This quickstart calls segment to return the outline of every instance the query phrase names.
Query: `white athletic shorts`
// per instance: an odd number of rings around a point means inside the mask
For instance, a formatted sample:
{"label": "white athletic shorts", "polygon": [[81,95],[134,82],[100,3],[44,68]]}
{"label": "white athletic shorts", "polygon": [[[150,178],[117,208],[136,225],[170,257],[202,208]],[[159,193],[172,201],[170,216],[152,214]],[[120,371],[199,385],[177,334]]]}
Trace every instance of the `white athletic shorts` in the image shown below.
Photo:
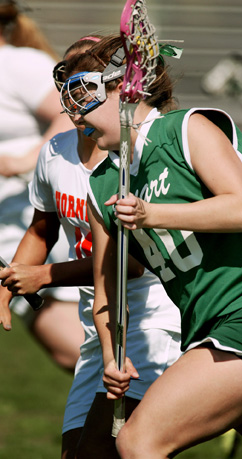
{"label": "white athletic shorts", "polygon": [[[128,333],[127,344],[127,356],[131,359],[139,374],[141,380],[130,382],[130,388],[126,395],[133,398],[140,400],[150,385],[173,363],[181,356],[180,345],[180,333],[158,329],[146,329],[133,331]],[[64,417],[62,433],[83,426],[88,412],[90,408],[96,392],[107,392],[102,383],[103,366],[102,368],[102,354],[99,341],[96,336],[89,344],[81,346],[81,355],[76,365],[75,376],[67,401]]]}

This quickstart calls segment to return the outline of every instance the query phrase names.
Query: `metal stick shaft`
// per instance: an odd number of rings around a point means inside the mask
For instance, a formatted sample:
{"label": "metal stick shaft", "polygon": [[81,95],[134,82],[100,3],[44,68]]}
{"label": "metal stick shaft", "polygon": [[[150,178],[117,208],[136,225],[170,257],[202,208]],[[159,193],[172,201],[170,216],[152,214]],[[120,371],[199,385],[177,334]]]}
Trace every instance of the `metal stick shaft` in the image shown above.
{"label": "metal stick shaft", "polygon": [[[116,316],[116,330],[115,355],[117,366],[120,371],[124,371],[124,367],[126,343],[127,289],[128,252],[128,239],[129,233],[119,220],[118,225],[117,258],[117,293]],[[121,129],[120,152],[119,188],[119,198],[124,198],[129,194],[130,182],[130,164],[131,142],[130,131],[133,119],[134,112],[136,108],[136,104],[130,104],[122,101],[121,106],[120,115]],[[116,437],[119,431],[125,422],[125,398],[123,397],[115,402],[112,436]]]}

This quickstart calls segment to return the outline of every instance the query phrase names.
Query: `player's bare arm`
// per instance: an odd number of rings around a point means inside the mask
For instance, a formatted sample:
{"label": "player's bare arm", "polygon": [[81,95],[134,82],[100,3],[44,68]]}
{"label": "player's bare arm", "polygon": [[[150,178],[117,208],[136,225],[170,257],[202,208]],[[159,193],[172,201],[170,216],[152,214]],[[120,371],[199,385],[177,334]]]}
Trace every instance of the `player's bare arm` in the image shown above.
{"label": "player's bare arm", "polygon": [[138,378],[138,374],[131,362],[128,358],[126,364],[127,373],[122,373],[117,370],[114,354],[115,316],[116,288],[116,268],[117,263],[116,258],[117,248],[116,244],[107,231],[100,218],[89,199],[88,204],[88,215],[93,237],[93,267],[94,275],[95,297],[93,309],[94,322],[98,332],[103,352],[104,370],[104,382],[105,386],[108,390],[107,398],[120,398],[129,387],[130,376]]}
{"label": "player's bare arm", "polygon": [[[59,222],[57,216],[53,213],[48,213],[40,212],[36,210],[32,222],[20,243],[13,259],[14,262],[29,265],[40,265],[45,262],[46,259],[49,252],[58,238],[59,226]],[[14,294],[18,293],[18,287],[16,286],[17,278],[15,278],[8,282],[9,275],[12,276],[12,268],[6,268],[1,271],[1,279],[3,280],[0,291],[0,323],[2,323],[5,330],[11,329],[11,314],[9,308],[9,304],[12,298],[12,293]],[[7,289],[4,282],[8,283],[9,288],[11,284],[12,292]],[[27,293],[32,293],[36,291],[32,286],[32,291]]]}
{"label": "player's bare arm", "polygon": [[0,278],[2,281],[2,286],[7,287],[13,294],[22,295],[36,292],[42,288],[46,287],[67,286],[82,286],[93,285],[92,263],[92,257],[84,259],[77,260],[53,264],[44,264],[48,254],[57,239],[59,230],[59,221],[54,213],[41,212],[36,210],[33,221],[20,244],[11,264],[11,268],[6,268],[0,272]]}
{"label": "player's bare arm", "polygon": [[203,116],[195,113],[190,119],[188,127],[188,135],[191,159],[195,171],[214,196],[198,202],[182,204],[156,204],[148,203],[131,194],[126,198],[119,200],[115,194],[106,203],[106,205],[116,205],[116,216],[122,221],[124,226],[132,230],[143,227],[154,228],[180,229],[184,230],[202,232],[236,232],[242,230],[242,165],[229,140],[221,130]]}

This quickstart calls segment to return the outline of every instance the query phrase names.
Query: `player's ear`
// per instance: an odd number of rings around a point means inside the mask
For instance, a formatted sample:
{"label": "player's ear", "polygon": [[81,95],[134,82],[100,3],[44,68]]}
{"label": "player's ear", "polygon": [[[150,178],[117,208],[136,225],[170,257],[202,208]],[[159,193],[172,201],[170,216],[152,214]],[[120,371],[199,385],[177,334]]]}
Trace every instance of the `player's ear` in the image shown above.
{"label": "player's ear", "polygon": [[120,93],[122,89],[123,83],[123,81],[122,81],[117,85],[117,89],[119,92]]}

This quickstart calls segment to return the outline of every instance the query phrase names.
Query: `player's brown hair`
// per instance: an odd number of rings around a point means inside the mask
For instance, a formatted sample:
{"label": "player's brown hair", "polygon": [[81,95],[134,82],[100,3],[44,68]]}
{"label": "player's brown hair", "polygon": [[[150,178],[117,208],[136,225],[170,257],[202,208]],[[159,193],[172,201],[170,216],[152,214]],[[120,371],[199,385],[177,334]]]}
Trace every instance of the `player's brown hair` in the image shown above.
{"label": "player's brown hair", "polygon": [[[112,56],[118,48],[122,46],[120,35],[109,35],[102,38],[99,43],[95,43],[91,48],[83,54],[79,54],[69,59],[66,68],[66,74],[67,78],[73,74],[85,71],[93,72],[94,71],[103,72],[110,61]],[[172,94],[173,88],[173,84],[167,70],[167,66],[165,64],[163,59],[158,59],[156,70],[157,79],[156,79],[149,88],[149,92],[151,95],[146,97],[145,102],[148,106],[155,107],[162,112],[177,108]],[[106,84],[107,92],[112,90],[122,81],[122,77],[107,83]]]}
{"label": "player's brown hair", "polygon": [[74,54],[78,53],[80,54],[82,52],[83,48],[88,48],[92,47],[92,46],[103,38],[103,36],[98,34],[93,34],[95,35],[88,35],[81,38],[68,47],[64,54],[64,60],[70,54]]}
{"label": "player's brown hair", "polygon": [[59,60],[59,56],[50,45],[42,32],[35,22],[26,15],[21,13],[18,3],[14,1],[0,2],[0,31],[7,43],[17,47],[30,47],[44,51],[56,60]]}

